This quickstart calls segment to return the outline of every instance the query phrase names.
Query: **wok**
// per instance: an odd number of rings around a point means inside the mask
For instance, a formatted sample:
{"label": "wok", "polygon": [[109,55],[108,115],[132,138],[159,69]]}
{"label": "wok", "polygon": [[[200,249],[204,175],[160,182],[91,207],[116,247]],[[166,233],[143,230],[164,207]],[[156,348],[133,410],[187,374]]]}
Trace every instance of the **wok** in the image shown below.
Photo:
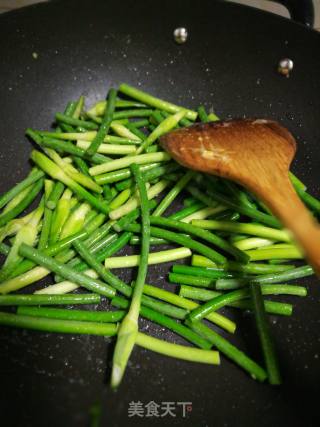
{"label": "wok", "polygon": [[[51,123],[54,113],[62,110],[68,101],[84,93],[88,105],[104,97],[109,86],[127,82],[168,100],[190,107],[203,103],[222,117],[249,116],[266,117],[278,120],[288,127],[298,140],[298,154],[292,169],[307,185],[311,193],[319,197],[320,115],[320,34],[303,26],[274,15],[243,6],[211,0],[204,0],[198,3],[183,0],[155,2],[125,0],[118,2],[70,0],[36,5],[0,16],[0,148],[0,191],[5,190],[24,177],[29,167],[26,160],[31,148],[23,135],[26,127],[45,128]],[[89,410],[97,401],[102,406],[102,426],[161,425],[226,426],[268,426],[316,426],[320,421],[316,398],[319,392],[320,374],[319,362],[320,348],[319,282],[313,278],[304,281],[310,291],[308,297],[295,302],[294,315],[288,318],[270,318],[279,354],[284,382],[279,388],[255,382],[240,369],[224,358],[220,367],[209,367],[170,359],[136,348],[120,389],[115,394],[108,386],[113,343],[100,337],[84,336],[67,336],[1,328],[0,343],[0,388],[1,426],[53,426],[80,427],[89,425]],[[179,409],[176,415],[159,418],[128,417],[128,409],[130,402],[191,402],[192,408],[184,417]],[[238,332],[231,340],[258,361],[262,361],[252,316],[228,312],[238,323]],[[168,265],[150,268],[147,282],[164,286],[168,269]],[[279,60],[287,57],[295,62],[290,78],[281,77],[276,71]],[[173,30],[181,25],[189,30],[189,40],[183,45],[174,44]],[[162,338],[182,342],[171,333],[142,322],[141,327]],[[312,12],[301,18],[306,22],[312,22]],[[121,277],[130,279],[126,272],[120,272]]]}

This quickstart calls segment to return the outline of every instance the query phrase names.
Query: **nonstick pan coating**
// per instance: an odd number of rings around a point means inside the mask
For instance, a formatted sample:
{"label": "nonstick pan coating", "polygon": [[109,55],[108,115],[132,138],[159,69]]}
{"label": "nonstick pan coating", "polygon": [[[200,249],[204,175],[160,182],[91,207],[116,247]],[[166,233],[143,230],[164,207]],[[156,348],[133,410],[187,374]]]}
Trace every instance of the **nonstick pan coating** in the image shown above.
{"label": "nonstick pan coating", "polygon": [[[310,192],[319,196],[320,115],[320,35],[290,21],[246,7],[209,0],[148,2],[124,0],[120,2],[70,0],[53,2],[19,10],[0,17],[0,188],[2,192],[24,177],[29,167],[27,160],[31,147],[24,136],[26,126],[44,129],[51,123],[55,112],[62,110],[68,101],[84,93],[88,105],[104,97],[109,87],[126,81],[158,96],[195,109],[202,102],[208,109],[213,108],[220,117],[252,116],[276,119],[288,127],[298,140],[298,153],[292,169],[307,183]],[[111,427],[136,425],[249,426],[312,426],[319,425],[320,417],[315,399],[319,394],[320,372],[320,335],[319,282],[308,278],[309,297],[295,301],[294,315],[288,318],[271,317],[272,327],[281,361],[284,383],[280,388],[256,382],[223,357],[221,366],[211,368],[167,358],[136,348],[131,359],[124,381],[116,394],[108,386],[113,344],[100,337],[58,335],[0,328],[1,426],[53,426],[80,427],[89,425],[89,409],[95,403],[100,401],[102,409],[102,425]],[[150,418],[128,417],[128,407],[130,402],[192,402],[192,409],[184,419],[179,409],[175,417]],[[238,325],[238,332],[232,341],[261,362],[261,357],[252,318],[249,314],[233,313]],[[148,282],[159,285],[166,284],[167,265],[149,268]],[[294,61],[294,68],[290,78],[281,77],[276,71],[278,61],[286,56]],[[191,35],[184,45],[175,45],[172,32],[178,26],[185,26]],[[142,322],[141,327],[156,336],[182,343],[169,332]]]}

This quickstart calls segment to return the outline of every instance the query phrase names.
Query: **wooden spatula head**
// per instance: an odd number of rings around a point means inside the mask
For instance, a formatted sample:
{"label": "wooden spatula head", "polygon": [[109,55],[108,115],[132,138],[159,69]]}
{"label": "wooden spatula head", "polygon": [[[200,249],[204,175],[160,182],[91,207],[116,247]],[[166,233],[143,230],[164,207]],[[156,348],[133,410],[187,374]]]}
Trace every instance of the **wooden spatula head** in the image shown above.
{"label": "wooden spatula head", "polygon": [[296,143],[290,132],[276,122],[263,119],[235,119],[194,125],[168,133],[161,138],[161,144],[165,150],[169,152],[176,161],[189,168],[200,171],[213,174],[234,180],[254,190],[257,174],[261,176],[273,174],[278,171],[283,173],[288,171],[296,150]]}
{"label": "wooden spatula head", "polygon": [[164,135],[161,139],[161,144],[172,156],[176,161],[189,168],[216,175],[236,181],[246,187],[252,192],[256,194],[282,222],[284,226],[292,231],[296,240],[320,278],[320,229],[319,225],[307,210],[297,195],[291,184],[288,174],[289,168],[296,151],[296,144],[295,140],[289,131],[276,122],[262,119],[242,119],[194,125]]}

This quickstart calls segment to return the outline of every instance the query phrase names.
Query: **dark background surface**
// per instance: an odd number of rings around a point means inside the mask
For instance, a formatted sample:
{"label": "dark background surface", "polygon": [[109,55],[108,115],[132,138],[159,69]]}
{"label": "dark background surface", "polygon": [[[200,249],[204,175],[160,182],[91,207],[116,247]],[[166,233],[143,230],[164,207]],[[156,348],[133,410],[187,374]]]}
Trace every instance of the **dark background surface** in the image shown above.
{"label": "dark background surface", "polygon": [[[109,86],[126,82],[181,105],[194,108],[203,101],[208,109],[213,108],[220,117],[253,116],[278,119],[297,136],[299,147],[293,169],[307,184],[310,192],[319,196],[320,85],[320,35],[281,18],[236,5],[204,0],[199,6],[190,1],[137,2],[71,1],[26,8],[0,17],[0,190],[4,191],[24,177],[29,167],[26,160],[31,147],[23,135],[26,127],[48,128],[55,112],[63,110],[68,101],[84,94],[89,105],[104,97]],[[291,300],[296,304],[292,318],[271,318],[282,366],[284,385],[278,388],[256,383],[241,370],[223,357],[221,367],[210,367],[169,359],[136,347],[123,383],[116,394],[107,387],[113,345],[101,337],[56,335],[1,328],[0,343],[0,426],[53,426],[80,427],[89,425],[89,408],[96,402],[101,402],[103,410],[103,426],[160,425],[227,426],[264,426],[268,425],[315,426],[320,422],[316,398],[319,394],[320,323],[318,282],[308,278],[309,297]],[[151,401],[192,402],[193,409],[185,420],[178,410],[176,418],[127,418],[129,402],[139,400],[145,404]],[[261,362],[261,358],[250,315],[227,312],[237,318],[238,330],[232,341]],[[285,57],[291,58],[296,66],[289,80],[275,73],[278,61]],[[168,266],[150,268],[147,282],[160,285],[164,283]],[[190,34],[188,42],[181,46],[174,44],[172,33],[177,26],[185,26]],[[168,332],[143,322],[142,328],[167,339],[183,342]]]}

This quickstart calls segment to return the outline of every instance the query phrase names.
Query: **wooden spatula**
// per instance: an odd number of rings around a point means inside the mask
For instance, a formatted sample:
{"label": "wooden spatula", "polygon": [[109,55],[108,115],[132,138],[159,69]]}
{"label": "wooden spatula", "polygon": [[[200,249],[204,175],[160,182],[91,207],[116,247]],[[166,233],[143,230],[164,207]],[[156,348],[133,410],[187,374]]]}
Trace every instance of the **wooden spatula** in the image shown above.
{"label": "wooden spatula", "polygon": [[233,180],[246,187],[261,199],[280,220],[287,229],[291,230],[296,241],[315,270],[320,277],[320,226],[305,207],[298,197],[290,181],[288,174],[290,165],[296,152],[296,141],[289,131],[276,122],[262,119],[239,119],[237,120],[223,121],[194,125],[168,133],[161,138],[161,144],[172,156],[176,161],[189,168]]}

